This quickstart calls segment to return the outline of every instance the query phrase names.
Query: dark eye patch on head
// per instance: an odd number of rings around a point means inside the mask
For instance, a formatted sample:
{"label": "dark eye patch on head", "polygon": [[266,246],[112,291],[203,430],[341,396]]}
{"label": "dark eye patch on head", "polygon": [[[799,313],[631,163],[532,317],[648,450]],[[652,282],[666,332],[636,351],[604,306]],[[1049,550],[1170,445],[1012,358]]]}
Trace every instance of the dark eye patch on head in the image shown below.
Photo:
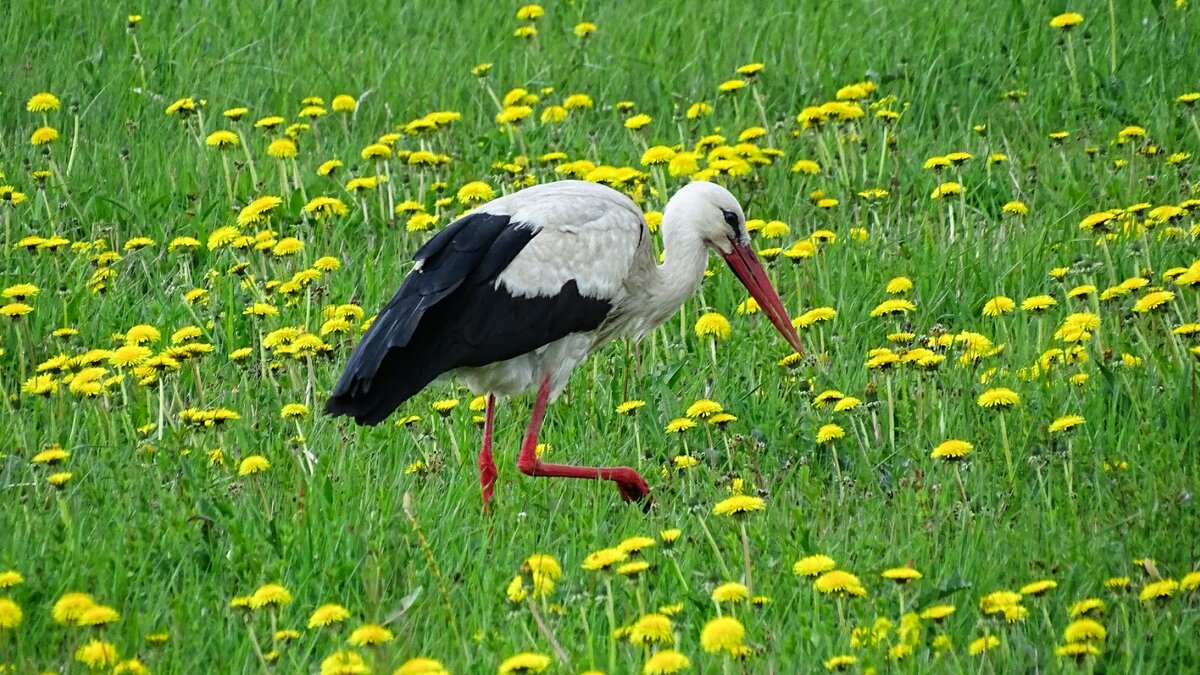
{"label": "dark eye patch on head", "polygon": [[724,221],[731,227],[735,235],[739,233],[740,229],[739,230],[740,220],[738,214],[732,211],[726,209],[722,209]]}

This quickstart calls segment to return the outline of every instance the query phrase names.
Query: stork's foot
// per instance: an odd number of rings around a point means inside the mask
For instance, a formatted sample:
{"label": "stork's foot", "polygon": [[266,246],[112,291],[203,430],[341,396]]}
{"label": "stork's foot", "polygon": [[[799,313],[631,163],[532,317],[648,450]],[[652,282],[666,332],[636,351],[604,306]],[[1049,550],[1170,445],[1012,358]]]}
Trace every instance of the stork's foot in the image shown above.
{"label": "stork's foot", "polygon": [[648,513],[652,507],[653,499],[647,484],[639,475],[635,481],[615,481],[623,500],[627,502],[636,502],[640,503],[644,512]]}

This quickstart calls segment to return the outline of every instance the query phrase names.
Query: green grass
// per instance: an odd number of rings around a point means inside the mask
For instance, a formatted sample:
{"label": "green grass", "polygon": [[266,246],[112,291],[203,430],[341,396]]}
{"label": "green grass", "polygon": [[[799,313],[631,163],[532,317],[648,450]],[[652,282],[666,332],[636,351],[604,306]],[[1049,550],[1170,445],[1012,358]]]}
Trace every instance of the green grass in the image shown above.
{"label": "green grass", "polygon": [[[397,639],[359,652],[381,674],[418,655],[438,658],[452,673],[488,673],[517,652],[555,653],[525,604],[510,604],[504,591],[531,553],[556,555],[565,573],[537,610],[570,658],[550,672],[640,672],[647,653],[621,640],[611,665],[605,577],[579,568],[587,553],[676,526],[684,532],[669,557],[661,544],[644,555],[653,567],[636,583],[613,579],[615,621],[627,626],[646,609],[682,602],[673,631],[694,672],[813,672],[833,654],[856,654],[855,672],[1075,671],[1075,661],[1056,657],[1074,600],[1103,597],[1108,637],[1079,669],[1117,673],[1183,670],[1200,660],[1196,593],[1143,603],[1137,592],[1160,577],[1180,580],[1199,565],[1196,336],[1173,335],[1175,326],[1200,320],[1198,290],[1164,280],[1164,272],[1200,259],[1194,211],[1141,235],[1145,214],[1124,217],[1104,247],[1077,223],[1097,210],[1195,199],[1190,159],[1169,165],[1170,154],[1200,151],[1200,126],[1176,97],[1194,89],[1196,10],[1122,2],[1108,4],[946,3],[547,3],[536,41],[514,39],[517,4],[410,4],[185,2],[126,31],[127,7],[19,0],[0,20],[6,58],[0,96],[0,179],[28,196],[22,205],[1,204],[0,287],[35,283],[32,313],[0,329],[0,570],[19,570],[25,583],[0,591],[23,609],[23,622],[0,632],[0,662],[15,672],[87,672],[74,650],[97,637],[157,672],[314,672],[360,623],[386,623]],[[378,195],[433,203],[475,179],[509,192],[513,178],[492,166],[527,151],[534,181],[559,177],[537,157],[554,149],[599,164],[637,167],[645,145],[690,145],[718,128],[729,142],[764,119],[781,157],[743,177],[715,177],[740,197],[750,217],[787,222],[790,235],[757,247],[788,246],[823,228],[838,235],[813,258],[768,267],[790,312],[831,305],[838,318],[802,334],[820,356],[791,371],[776,366],[787,347],[762,318],[735,313],[746,293],[723,268],[643,346],[640,379],[618,341],[580,368],[543,429],[553,461],[639,466],[655,491],[650,515],[621,503],[612,485],[524,478],[514,465],[532,397],[503,403],[498,419],[499,494],[490,517],[481,516],[469,393],[438,383],[395,414],[424,417],[411,427],[358,428],[318,412],[358,334],[326,336],[333,353],[311,361],[258,356],[263,334],[288,325],[319,332],[324,307],[359,302],[369,318],[392,294],[426,233],[406,233],[405,218],[382,218]],[[158,327],[163,351],[175,330],[195,324],[213,350],[165,378],[165,426],[156,430],[160,390],[129,379],[98,396],[21,394],[22,384],[48,358],[121,345],[113,336],[139,323]],[[301,97],[363,96],[352,119],[332,111],[301,137],[295,164],[303,182],[262,227],[306,243],[294,257],[225,248],[168,252],[175,236],[206,238],[256,196],[281,194],[278,163],[265,149],[279,135],[249,128],[268,113],[296,122]],[[767,506],[746,520],[755,593],[771,597],[766,607],[722,606],[744,622],[752,654],[742,663],[702,651],[699,631],[718,612],[708,595],[720,582],[742,580],[739,523],[710,513],[738,479]],[[383,191],[348,196],[344,181],[379,169],[358,152],[381,135],[432,110],[460,111],[463,119],[427,138],[402,137],[395,149],[434,148],[454,161],[426,175],[393,160]],[[867,354],[899,330],[915,333],[914,347],[939,334],[981,333],[1004,350],[963,365],[958,342],[938,369],[867,370]],[[878,84],[859,123],[801,130],[795,115],[867,76]],[[1081,362],[1031,374],[1066,315],[1081,310],[1102,317]],[[791,564],[819,552],[861,577],[869,596],[845,601],[816,594]],[[121,252],[104,295],[89,290],[95,252],[25,252],[14,241],[54,234]],[[852,630],[941,602],[958,611],[906,642],[896,629],[852,647]],[[50,608],[72,590],[119,610],[121,620],[98,629],[56,625]],[[980,613],[981,596],[1051,578],[1058,588],[1023,601],[1029,616],[1013,624]],[[493,97],[519,86],[544,95],[518,136],[496,128]],[[668,436],[663,428],[698,398],[717,399],[738,421]],[[229,151],[236,205],[230,205],[220,155],[202,139],[219,128],[241,129],[262,184],[253,186],[241,147]],[[288,302],[264,290],[329,254],[343,263]],[[898,319],[870,317],[893,276],[910,277],[916,311]],[[1059,303],[1042,314],[980,315],[989,297],[1047,294]],[[38,91],[55,92],[63,107],[44,118],[62,134],[47,154],[29,143],[44,117],[24,110]],[[231,599],[280,582],[294,599],[276,613],[230,609]],[[690,327],[707,310],[729,316],[734,334],[711,353]],[[1113,300],[1068,300],[1067,289],[1090,282],[1101,290],[1142,274],[1149,286]],[[189,406],[231,408],[242,417],[217,429],[188,429],[177,414]],[[537,122],[543,108],[581,91],[597,103],[557,126]],[[975,444],[960,476],[928,454],[950,437]],[[1070,34],[1077,91],[1052,16],[1076,8],[1087,21]],[[349,214],[314,222],[300,208],[316,194],[343,198]],[[1021,404],[1003,414],[978,407],[977,396],[996,385],[1016,390]],[[353,618],[333,628],[306,629],[311,612],[324,603],[342,603]],[[720,97],[716,87],[754,60],[766,65],[753,87]],[[833,387],[865,402],[848,414],[813,405],[814,394]],[[644,132],[629,132],[613,104],[626,99],[655,120]],[[960,150],[975,157],[941,175],[921,168],[927,158]],[[925,576],[901,590],[878,574],[909,562]],[[814,441],[818,427],[835,421],[846,429],[836,455]],[[1142,314],[1131,307],[1157,286],[1176,294],[1162,309]],[[185,122],[163,110],[187,95],[208,104]],[[271,460],[267,472],[239,478],[236,462],[255,453]],[[885,128],[868,106],[889,96],[902,119]],[[59,468],[30,462],[52,443],[71,453]],[[1069,435],[1050,434],[1048,424],[1069,413],[1087,420]],[[300,401],[314,413],[298,423],[279,419],[282,406]],[[281,314],[255,321],[242,310],[265,298]],[[967,187],[962,198],[929,199],[946,179]],[[301,467],[298,432],[319,461],[312,476]],[[682,113],[697,100],[714,105],[713,115],[691,122]],[[272,626],[303,630],[299,640],[272,646]],[[346,165],[335,179],[316,176],[316,166],[335,157]],[[990,633],[1001,646],[976,657],[967,645]],[[445,397],[463,401],[443,420],[428,406]],[[648,402],[630,418],[612,412],[627,397]],[[817,177],[789,171],[803,157],[823,165]],[[1136,123],[1148,134],[1118,146],[1118,131]],[[599,27],[583,44],[570,31],[583,19]],[[890,192],[873,207],[856,194],[874,186]],[[817,188],[841,203],[822,211],[809,196]],[[233,126],[220,111],[246,105],[248,119]],[[692,453],[699,466],[669,471],[674,456]],[[207,305],[182,301],[191,288],[209,289]],[[1000,211],[1012,199],[1029,205],[1023,219]],[[1127,592],[1103,587],[1112,576],[1131,577]],[[444,195],[417,193],[435,179],[449,184]],[[1007,470],[1000,420],[1004,420],[1015,475]],[[53,471],[73,473],[61,490],[46,482]],[[939,655],[929,645],[944,633],[954,649]],[[906,660],[889,661],[889,648],[913,645]],[[495,63],[484,81],[469,72],[480,61]],[[648,180],[672,192],[686,177]],[[229,353],[253,346],[249,360],[232,364]],[[462,208],[440,207],[440,228]],[[279,659],[264,667],[254,642]],[[32,171],[55,170],[40,190]],[[123,251],[139,235],[156,245]],[[228,273],[244,261],[252,278]],[[661,211],[665,194],[643,204]]]}

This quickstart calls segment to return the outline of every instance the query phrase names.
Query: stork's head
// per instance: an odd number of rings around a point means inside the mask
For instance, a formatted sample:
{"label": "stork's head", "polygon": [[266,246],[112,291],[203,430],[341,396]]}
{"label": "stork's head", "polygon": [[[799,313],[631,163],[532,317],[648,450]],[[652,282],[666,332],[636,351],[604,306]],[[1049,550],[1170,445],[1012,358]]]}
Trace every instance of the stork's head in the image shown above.
{"label": "stork's head", "polygon": [[737,199],[726,189],[713,183],[702,181],[693,181],[679,190],[668,203],[664,212],[664,228],[670,226],[690,227],[700,237],[704,244],[721,255],[775,327],[798,353],[803,354],[804,349],[781,301],[751,246],[744,213]]}

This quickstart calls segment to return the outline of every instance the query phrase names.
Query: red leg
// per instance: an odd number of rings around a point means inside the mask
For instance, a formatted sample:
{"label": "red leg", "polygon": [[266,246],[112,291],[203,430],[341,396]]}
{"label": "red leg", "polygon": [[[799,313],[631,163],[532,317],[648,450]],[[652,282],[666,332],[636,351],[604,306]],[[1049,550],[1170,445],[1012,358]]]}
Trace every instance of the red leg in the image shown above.
{"label": "red leg", "polygon": [[626,467],[587,467],[544,463],[536,456],[536,448],[548,401],[550,386],[548,377],[544,377],[540,385],[528,429],[518,459],[518,467],[521,472],[536,477],[561,477],[587,479],[601,479],[615,482],[624,501],[644,501],[644,508],[648,510],[652,503],[647,483],[634,469]]}
{"label": "red leg", "polygon": [[482,492],[483,509],[487,513],[488,505],[493,495],[494,487],[498,473],[493,459],[492,448],[494,420],[495,396],[489,392],[487,395],[483,443],[478,459]]}

